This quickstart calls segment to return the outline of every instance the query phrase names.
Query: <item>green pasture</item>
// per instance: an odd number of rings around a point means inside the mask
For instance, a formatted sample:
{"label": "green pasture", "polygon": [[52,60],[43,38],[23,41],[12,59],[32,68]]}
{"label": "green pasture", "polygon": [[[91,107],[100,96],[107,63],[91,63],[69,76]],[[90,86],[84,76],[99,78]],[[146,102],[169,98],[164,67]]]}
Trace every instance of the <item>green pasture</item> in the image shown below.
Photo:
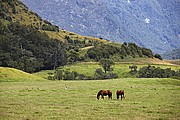
{"label": "green pasture", "polygon": [[[4,82],[0,82],[1,85],[0,90],[0,120],[64,120],[68,119],[73,120],[115,120],[179,120],[180,118],[180,81],[173,79],[155,79],[123,78],[107,80],[71,81],[50,81],[46,80],[42,81],[36,81]],[[108,89],[112,90],[113,94],[113,99],[108,101],[108,98],[97,100],[96,95],[100,89]],[[121,100],[116,100],[115,92],[117,89],[121,89],[125,90],[125,99]]]}
{"label": "green pasture", "polygon": [[[138,69],[137,67],[138,71],[141,67],[150,65],[158,67],[165,69],[167,68],[171,68],[171,69],[176,71],[180,69],[180,66],[176,65],[163,65],[165,64],[161,65],[155,64],[156,65],[151,64],[147,64],[131,63],[117,63],[111,67],[115,70],[113,72],[117,74],[119,76],[117,77],[124,78],[129,78],[136,77],[134,76],[129,73],[130,71],[129,66],[136,65],[137,65]],[[98,63],[94,62],[86,62],[82,63],[78,63],[70,65],[67,65],[62,68],[65,70],[69,69],[71,71],[75,71],[81,74],[83,74],[87,76],[94,76],[95,72],[97,68],[101,68],[103,69]],[[47,79],[48,73],[54,73],[54,70],[45,70],[47,71],[42,71],[34,74],[36,75]]]}

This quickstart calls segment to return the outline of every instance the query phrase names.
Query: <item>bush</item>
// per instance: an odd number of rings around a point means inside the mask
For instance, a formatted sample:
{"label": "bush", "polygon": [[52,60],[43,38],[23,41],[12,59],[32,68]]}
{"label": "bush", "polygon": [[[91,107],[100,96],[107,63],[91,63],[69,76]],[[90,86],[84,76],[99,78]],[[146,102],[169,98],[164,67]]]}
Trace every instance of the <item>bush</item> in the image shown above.
{"label": "bush", "polygon": [[107,72],[109,73],[104,73],[101,68],[97,68],[99,69],[96,69],[94,76],[94,79],[107,79],[118,78],[117,74],[112,72],[113,71]]}
{"label": "bush", "polygon": [[105,77],[105,73],[101,70],[103,69],[99,68],[97,69],[96,70],[94,76],[95,79],[104,79]]}
{"label": "bush", "polygon": [[159,59],[162,60],[162,58],[159,54],[155,54],[154,57]]}

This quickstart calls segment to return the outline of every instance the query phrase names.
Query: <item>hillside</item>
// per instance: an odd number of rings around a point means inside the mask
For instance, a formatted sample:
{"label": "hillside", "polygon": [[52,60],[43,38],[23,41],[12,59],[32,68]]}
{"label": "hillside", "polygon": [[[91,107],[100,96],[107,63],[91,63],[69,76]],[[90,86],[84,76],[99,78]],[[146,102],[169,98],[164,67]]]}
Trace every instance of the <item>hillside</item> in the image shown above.
{"label": "hillside", "polygon": [[40,81],[44,80],[43,78],[36,76],[32,74],[27,73],[17,69],[5,67],[0,67],[0,82],[5,81],[27,81],[25,82],[32,81]]}
{"label": "hillside", "polygon": [[99,38],[103,38],[107,39],[121,43],[126,42],[133,42],[143,47],[150,48],[153,52],[158,53],[163,53],[167,51],[179,48],[180,44],[180,39],[179,35],[180,27],[180,13],[179,15],[180,7],[180,0],[151,0],[147,1],[141,0],[88,0],[45,0],[41,1],[33,0],[20,0],[23,2],[32,10],[38,13],[42,18],[52,22],[53,23],[64,29],[78,33],[82,35],[95,36]]}
{"label": "hillside", "polygon": [[31,26],[35,27],[33,28],[39,29],[51,31],[59,31],[59,28],[57,26],[53,25],[49,22],[45,20],[42,20],[40,16],[38,16],[38,14],[31,11],[21,2],[17,0],[0,0],[0,14],[1,14],[0,18],[6,20],[6,22],[18,22],[22,25],[29,26],[27,25]]}
{"label": "hillside", "polygon": [[66,51],[64,47],[64,43],[62,43],[62,41],[49,38],[44,32],[39,32],[39,30],[48,31],[58,32],[59,28],[53,25],[47,21],[42,20],[39,16],[28,9],[24,4],[17,0],[0,0],[0,15],[1,13],[0,20],[0,52],[1,50],[0,59],[0,66],[5,67],[10,67],[19,69],[30,73],[42,70],[43,69],[52,69],[56,67],[61,65],[66,64]]}
{"label": "hillside", "polygon": [[75,33],[70,32],[63,29],[59,29],[59,27],[55,25],[53,25],[49,22],[47,20],[43,20],[37,13],[33,12],[32,11],[28,9],[28,7],[18,0],[0,0],[0,19],[2,19],[6,21],[5,23],[12,22],[17,22],[21,24],[22,25],[28,26],[32,26],[36,29],[41,31],[42,33],[44,32],[48,34],[49,36],[49,37],[63,41],[65,41],[65,36],[68,36],[73,40],[77,39],[84,40],[84,38],[87,38],[91,40],[103,41],[107,41],[102,39],[86,36],[82,36]]}
{"label": "hillside", "polygon": [[0,59],[3,62],[0,62],[0,66],[17,68],[30,73],[39,71],[41,70],[54,69],[60,66],[68,64],[72,64],[75,62],[86,62],[95,61],[97,62],[102,59],[105,58],[111,59],[116,62],[126,58],[128,59],[133,58],[153,58],[153,54],[151,50],[143,47],[140,47],[133,43],[126,43],[120,44],[99,38],[90,37],[86,36],[81,36],[75,33],[60,29],[56,26],[47,21],[43,20],[35,13],[29,10],[24,4],[17,0],[12,1],[10,0],[5,1],[1,0],[0,5],[1,6],[0,11],[1,16],[0,23],[1,28],[0,31],[0,49],[2,52]]}

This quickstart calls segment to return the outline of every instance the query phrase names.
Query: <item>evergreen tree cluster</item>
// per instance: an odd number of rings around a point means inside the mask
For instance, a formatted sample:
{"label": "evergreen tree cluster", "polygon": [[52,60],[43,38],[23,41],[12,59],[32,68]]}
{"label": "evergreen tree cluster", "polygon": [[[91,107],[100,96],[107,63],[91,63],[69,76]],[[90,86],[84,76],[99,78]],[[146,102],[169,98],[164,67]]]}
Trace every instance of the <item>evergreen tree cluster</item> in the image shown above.
{"label": "evergreen tree cluster", "polygon": [[33,27],[20,25],[19,23],[13,23],[7,24],[9,25],[4,24],[3,20],[0,20],[0,66],[7,67],[11,67],[19,69],[28,72],[34,72],[39,71],[43,69],[52,69],[58,66],[66,64],[66,53],[64,48],[64,44],[57,40],[50,39],[45,33],[41,33],[35,29]]}

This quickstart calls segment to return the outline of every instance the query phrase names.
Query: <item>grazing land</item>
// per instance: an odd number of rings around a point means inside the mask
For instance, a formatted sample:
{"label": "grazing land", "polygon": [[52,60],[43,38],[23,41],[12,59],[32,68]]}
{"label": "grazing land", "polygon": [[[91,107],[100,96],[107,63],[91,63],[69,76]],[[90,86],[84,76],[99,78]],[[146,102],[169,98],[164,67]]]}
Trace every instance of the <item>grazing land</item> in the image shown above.
{"label": "grazing land", "polygon": [[[147,61],[147,58],[146,61],[144,60],[146,63],[141,62],[141,61],[134,62],[130,62],[122,63],[124,62],[118,63],[116,63],[116,64],[112,66],[114,71],[112,71],[118,75],[118,77],[123,78],[131,78],[136,76],[130,74],[129,72],[130,72],[129,66],[136,65],[137,65],[137,70],[138,70],[144,66],[152,65],[153,66],[159,67],[164,69],[168,68],[172,68],[171,69],[176,71],[180,69],[180,67],[179,65],[169,64],[160,64],[156,62],[153,65],[151,60],[151,63]],[[69,69],[71,70],[69,71],[75,71],[81,74],[83,74],[87,76],[94,76],[95,72],[97,68],[101,68],[104,69],[96,62],[81,62],[79,63],[73,64],[71,65],[67,65],[63,67],[64,70]],[[34,74],[35,75],[36,75],[43,78],[47,79],[48,75],[48,73],[53,73],[56,71],[52,70],[44,70],[46,71],[41,71]]]}
{"label": "grazing land", "polygon": [[[39,81],[35,80],[27,81],[0,82],[1,85],[0,90],[0,119],[16,120],[45,119],[51,120],[52,119],[63,119],[61,120],[70,119],[90,119],[94,120],[107,119],[138,120],[158,119],[159,120],[176,120],[180,119],[180,93],[179,95],[180,87],[180,81],[173,79],[152,79],[126,78],[118,78],[120,79],[102,80],[76,81],[51,81],[45,80]],[[112,90],[113,94],[113,100],[108,100],[108,98],[97,100],[96,95],[100,89],[108,89]],[[121,100],[116,100],[115,92],[117,89],[121,89],[125,90],[125,99]]]}

